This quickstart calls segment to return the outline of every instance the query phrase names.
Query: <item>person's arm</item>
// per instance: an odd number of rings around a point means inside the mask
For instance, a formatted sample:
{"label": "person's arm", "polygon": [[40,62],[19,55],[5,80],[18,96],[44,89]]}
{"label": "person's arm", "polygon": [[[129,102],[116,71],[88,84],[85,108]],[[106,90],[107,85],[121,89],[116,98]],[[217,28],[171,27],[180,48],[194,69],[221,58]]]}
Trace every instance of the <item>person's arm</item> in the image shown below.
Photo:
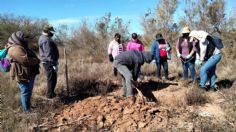
{"label": "person's arm", "polygon": [[132,43],[128,42],[126,49],[128,52],[130,50],[130,46],[131,44]]}
{"label": "person's arm", "polygon": [[208,41],[204,40],[206,41],[201,41],[200,39],[199,43],[200,47],[200,61],[204,61],[204,59],[206,52]]}
{"label": "person's arm", "polygon": [[196,45],[195,41],[193,42],[192,43],[192,49],[189,55],[192,56],[197,50],[195,45]]}
{"label": "person's arm", "polygon": [[166,49],[169,53],[172,49],[170,43],[167,42],[167,46]]}
{"label": "person's arm", "polygon": [[179,38],[176,43],[176,53],[179,54],[180,54],[179,49]]}
{"label": "person's arm", "polygon": [[156,60],[156,55],[157,43],[156,45],[155,41],[153,41],[151,47],[151,53],[154,57]]}
{"label": "person's arm", "polygon": [[112,43],[110,43],[108,47],[108,53],[109,61],[112,62],[113,62],[114,59],[112,55],[112,49],[113,51],[112,47]]}
{"label": "person's arm", "polygon": [[52,56],[52,48],[50,44],[50,40],[49,39],[47,40],[46,41],[42,43],[43,54],[44,54],[48,61],[52,62],[53,61]]}
{"label": "person's arm", "polygon": [[141,65],[137,63],[137,65],[136,63],[134,68],[133,75],[133,79],[135,82],[138,78],[138,76],[140,71]]}
{"label": "person's arm", "polygon": [[144,52],[144,45],[140,40],[141,48],[141,52]]}
{"label": "person's arm", "polygon": [[112,43],[109,43],[107,53],[109,54],[107,55],[112,54],[112,49],[113,51],[112,47]]}

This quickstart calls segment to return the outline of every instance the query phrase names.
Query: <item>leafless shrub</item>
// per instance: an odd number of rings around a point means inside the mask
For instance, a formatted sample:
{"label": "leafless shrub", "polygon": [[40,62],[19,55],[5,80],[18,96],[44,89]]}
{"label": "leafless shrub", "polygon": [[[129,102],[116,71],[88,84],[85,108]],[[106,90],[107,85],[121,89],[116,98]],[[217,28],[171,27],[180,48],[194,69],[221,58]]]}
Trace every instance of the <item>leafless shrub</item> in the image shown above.
{"label": "leafless shrub", "polygon": [[186,92],[186,101],[188,105],[202,105],[209,102],[210,101],[209,98],[203,90],[202,92],[199,88],[198,89],[196,85],[194,88],[190,89]]}

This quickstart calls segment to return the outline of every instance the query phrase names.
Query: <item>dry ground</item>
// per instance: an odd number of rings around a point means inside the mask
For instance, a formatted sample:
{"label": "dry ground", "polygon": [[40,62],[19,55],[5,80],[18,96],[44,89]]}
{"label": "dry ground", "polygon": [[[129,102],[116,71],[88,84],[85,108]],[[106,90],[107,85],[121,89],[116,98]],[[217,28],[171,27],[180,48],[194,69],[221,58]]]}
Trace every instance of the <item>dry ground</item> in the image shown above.
{"label": "dry ground", "polygon": [[[115,89],[103,95],[98,95],[91,97],[87,97],[82,100],[79,99],[66,105],[61,106],[61,111],[55,112],[50,112],[49,117],[44,119],[43,125],[34,125],[34,130],[69,131],[86,130],[93,131],[104,130],[121,131],[167,131],[193,131],[224,130],[235,131],[235,123],[229,121],[227,115],[220,105],[223,103],[227,103],[225,98],[222,94],[221,90],[217,92],[203,92],[197,89],[197,87],[191,83],[185,87],[181,82],[171,81],[160,81],[155,79],[155,77],[145,77],[146,81],[140,82],[139,87],[145,97],[144,102],[137,92],[136,95],[136,102],[131,105],[129,101],[121,96],[122,94],[121,86],[115,84],[118,80],[114,80]],[[188,105],[188,101],[187,97],[191,99],[193,105]],[[228,126],[220,126],[223,121]],[[202,98],[206,102],[203,102],[198,98]],[[195,99],[194,94],[199,94]],[[230,88],[235,90],[235,86]]]}
{"label": "dry ground", "polygon": [[[18,91],[14,83],[8,83],[12,91],[3,94],[4,109],[2,118],[4,121],[2,125],[3,130],[10,131],[122,131],[211,131],[235,131],[236,119],[236,87],[231,80],[220,80],[218,83],[220,87],[219,91],[215,92],[206,92],[200,91],[194,83],[185,82],[181,81],[181,72],[178,67],[174,68],[170,68],[170,75],[171,81],[158,80],[155,76],[155,65],[145,65],[142,69],[142,80],[137,86],[143,95],[142,99],[138,92],[135,93],[136,101],[132,106],[129,101],[122,96],[122,89],[120,77],[114,77],[111,72],[112,70],[110,63],[87,63],[82,60],[75,63],[70,63],[69,68],[69,90],[65,88],[63,69],[63,61],[60,66],[58,82],[56,90],[58,97],[52,100],[45,99],[46,83],[45,74],[42,68],[41,73],[37,78],[33,94],[32,103],[34,107],[32,113],[27,115],[22,114]],[[1,84],[1,89],[8,91],[9,87],[5,87]],[[8,77],[6,76],[0,80],[3,81]]]}

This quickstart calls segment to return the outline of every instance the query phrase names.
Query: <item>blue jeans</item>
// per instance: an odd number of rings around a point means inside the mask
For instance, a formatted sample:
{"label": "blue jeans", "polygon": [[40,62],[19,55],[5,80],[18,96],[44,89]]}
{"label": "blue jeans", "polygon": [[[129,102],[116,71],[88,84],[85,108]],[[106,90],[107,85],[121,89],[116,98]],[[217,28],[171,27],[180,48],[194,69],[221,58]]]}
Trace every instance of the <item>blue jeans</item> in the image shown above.
{"label": "blue jeans", "polygon": [[195,78],[195,69],[194,62],[182,62],[183,70],[183,77],[185,81],[188,77],[188,68],[190,70],[190,74],[193,81]]}
{"label": "blue jeans", "polygon": [[215,71],[216,71],[216,66],[219,62],[221,59],[222,55],[220,54],[215,54],[217,55],[212,55],[201,68],[200,71],[200,85],[203,89],[204,88],[206,83],[209,78],[210,80],[210,86],[213,87],[214,87],[216,82],[217,78]]}
{"label": "blue jeans", "polygon": [[21,97],[21,101],[24,113],[25,112],[26,112],[30,109],[31,103],[31,99],[33,87],[35,78],[35,76],[34,76],[32,77],[31,77],[29,82],[18,82],[18,84],[20,91]]}

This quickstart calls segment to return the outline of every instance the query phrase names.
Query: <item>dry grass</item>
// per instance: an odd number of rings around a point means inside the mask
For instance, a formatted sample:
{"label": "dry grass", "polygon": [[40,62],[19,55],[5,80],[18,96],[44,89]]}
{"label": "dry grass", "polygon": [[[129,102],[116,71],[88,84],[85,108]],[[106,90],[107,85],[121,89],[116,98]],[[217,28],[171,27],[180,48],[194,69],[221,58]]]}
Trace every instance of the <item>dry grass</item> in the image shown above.
{"label": "dry grass", "polygon": [[[56,88],[56,92],[60,97],[60,101],[53,103],[46,102],[42,100],[35,98],[35,96],[45,96],[46,90],[46,77],[44,69],[41,65],[41,74],[37,76],[33,93],[33,105],[36,106],[35,111],[39,114],[36,116],[25,118],[25,119],[18,115],[21,111],[21,106],[18,87],[14,81],[14,83],[10,83],[8,74],[0,73],[1,78],[0,83],[5,85],[0,85],[2,100],[1,112],[3,113],[1,119],[4,120],[2,124],[2,129],[9,131],[23,131],[28,129],[33,124],[39,124],[43,122],[42,117],[47,117],[50,112],[55,110],[60,111],[61,106],[62,106],[66,103],[72,103],[75,101],[81,100],[92,96],[105,94],[105,93],[114,91],[118,87],[110,81],[115,79],[112,72],[112,64],[106,60],[108,59],[103,57],[104,61],[99,63],[93,63],[94,58],[88,57],[82,58],[80,53],[72,52],[68,57],[69,88],[69,95],[67,95],[67,91],[65,83],[64,72],[64,61],[62,58],[60,61],[58,77],[58,82]],[[168,106],[171,107],[180,108],[181,106],[190,105],[202,105],[211,102],[205,92],[201,92],[197,87],[192,88],[194,89],[189,89],[184,96],[186,96],[183,100],[178,96],[173,96],[173,104]],[[219,77],[219,79],[230,79],[230,81],[234,81],[236,77],[234,73],[235,69],[234,67],[235,63],[233,60],[229,61],[228,59],[227,63],[223,60],[217,69],[217,74]],[[235,113],[236,109],[235,105],[236,103],[235,96],[235,89],[231,88],[229,89],[224,89],[225,94],[231,99],[228,104],[223,104],[222,107],[226,112],[230,122],[236,122],[236,117]],[[196,118],[199,122],[202,121],[203,123],[197,125],[202,127],[198,130],[207,131],[215,127],[217,127],[213,130],[232,130],[229,125],[225,122],[217,122],[219,121],[212,122],[205,119]],[[171,61],[169,61],[169,75],[174,77],[175,81],[179,81],[182,77],[182,65],[177,58],[173,57]],[[146,64],[142,67],[141,72],[142,75],[156,77],[156,66],[153,62],[153,64]],[[162,103],[167,104],[168,101]],[[52,120],[50,116],[48,120]],[[229,128],[224,128],[227,126]]]}
{"label": "dry grass", "polygon": [[235,113],[236,109],[236,94],[235,89],[236,91],[236,87],[235,85],[229,89],[227,89],[223,90],[223,94],[225,95],[226,99],[226,101],[225,102],[221,104],[221,108],[225,111],[226,116],[226,120],[228,120],[227,126],[230,128],[232,128],[232,125],[229,125],[229,122],[233,124],[234,124],[234,130],[236,130],[236,111]]}
{"label": "dry grass", "polygon": [[196,85],[195,87],[191,89],[188,89],[187,93],[186,91],[186,101],[188,105],[202,105],[209,102],[210,101],[208,96],[207,95],[205,91],[201,91]]}

